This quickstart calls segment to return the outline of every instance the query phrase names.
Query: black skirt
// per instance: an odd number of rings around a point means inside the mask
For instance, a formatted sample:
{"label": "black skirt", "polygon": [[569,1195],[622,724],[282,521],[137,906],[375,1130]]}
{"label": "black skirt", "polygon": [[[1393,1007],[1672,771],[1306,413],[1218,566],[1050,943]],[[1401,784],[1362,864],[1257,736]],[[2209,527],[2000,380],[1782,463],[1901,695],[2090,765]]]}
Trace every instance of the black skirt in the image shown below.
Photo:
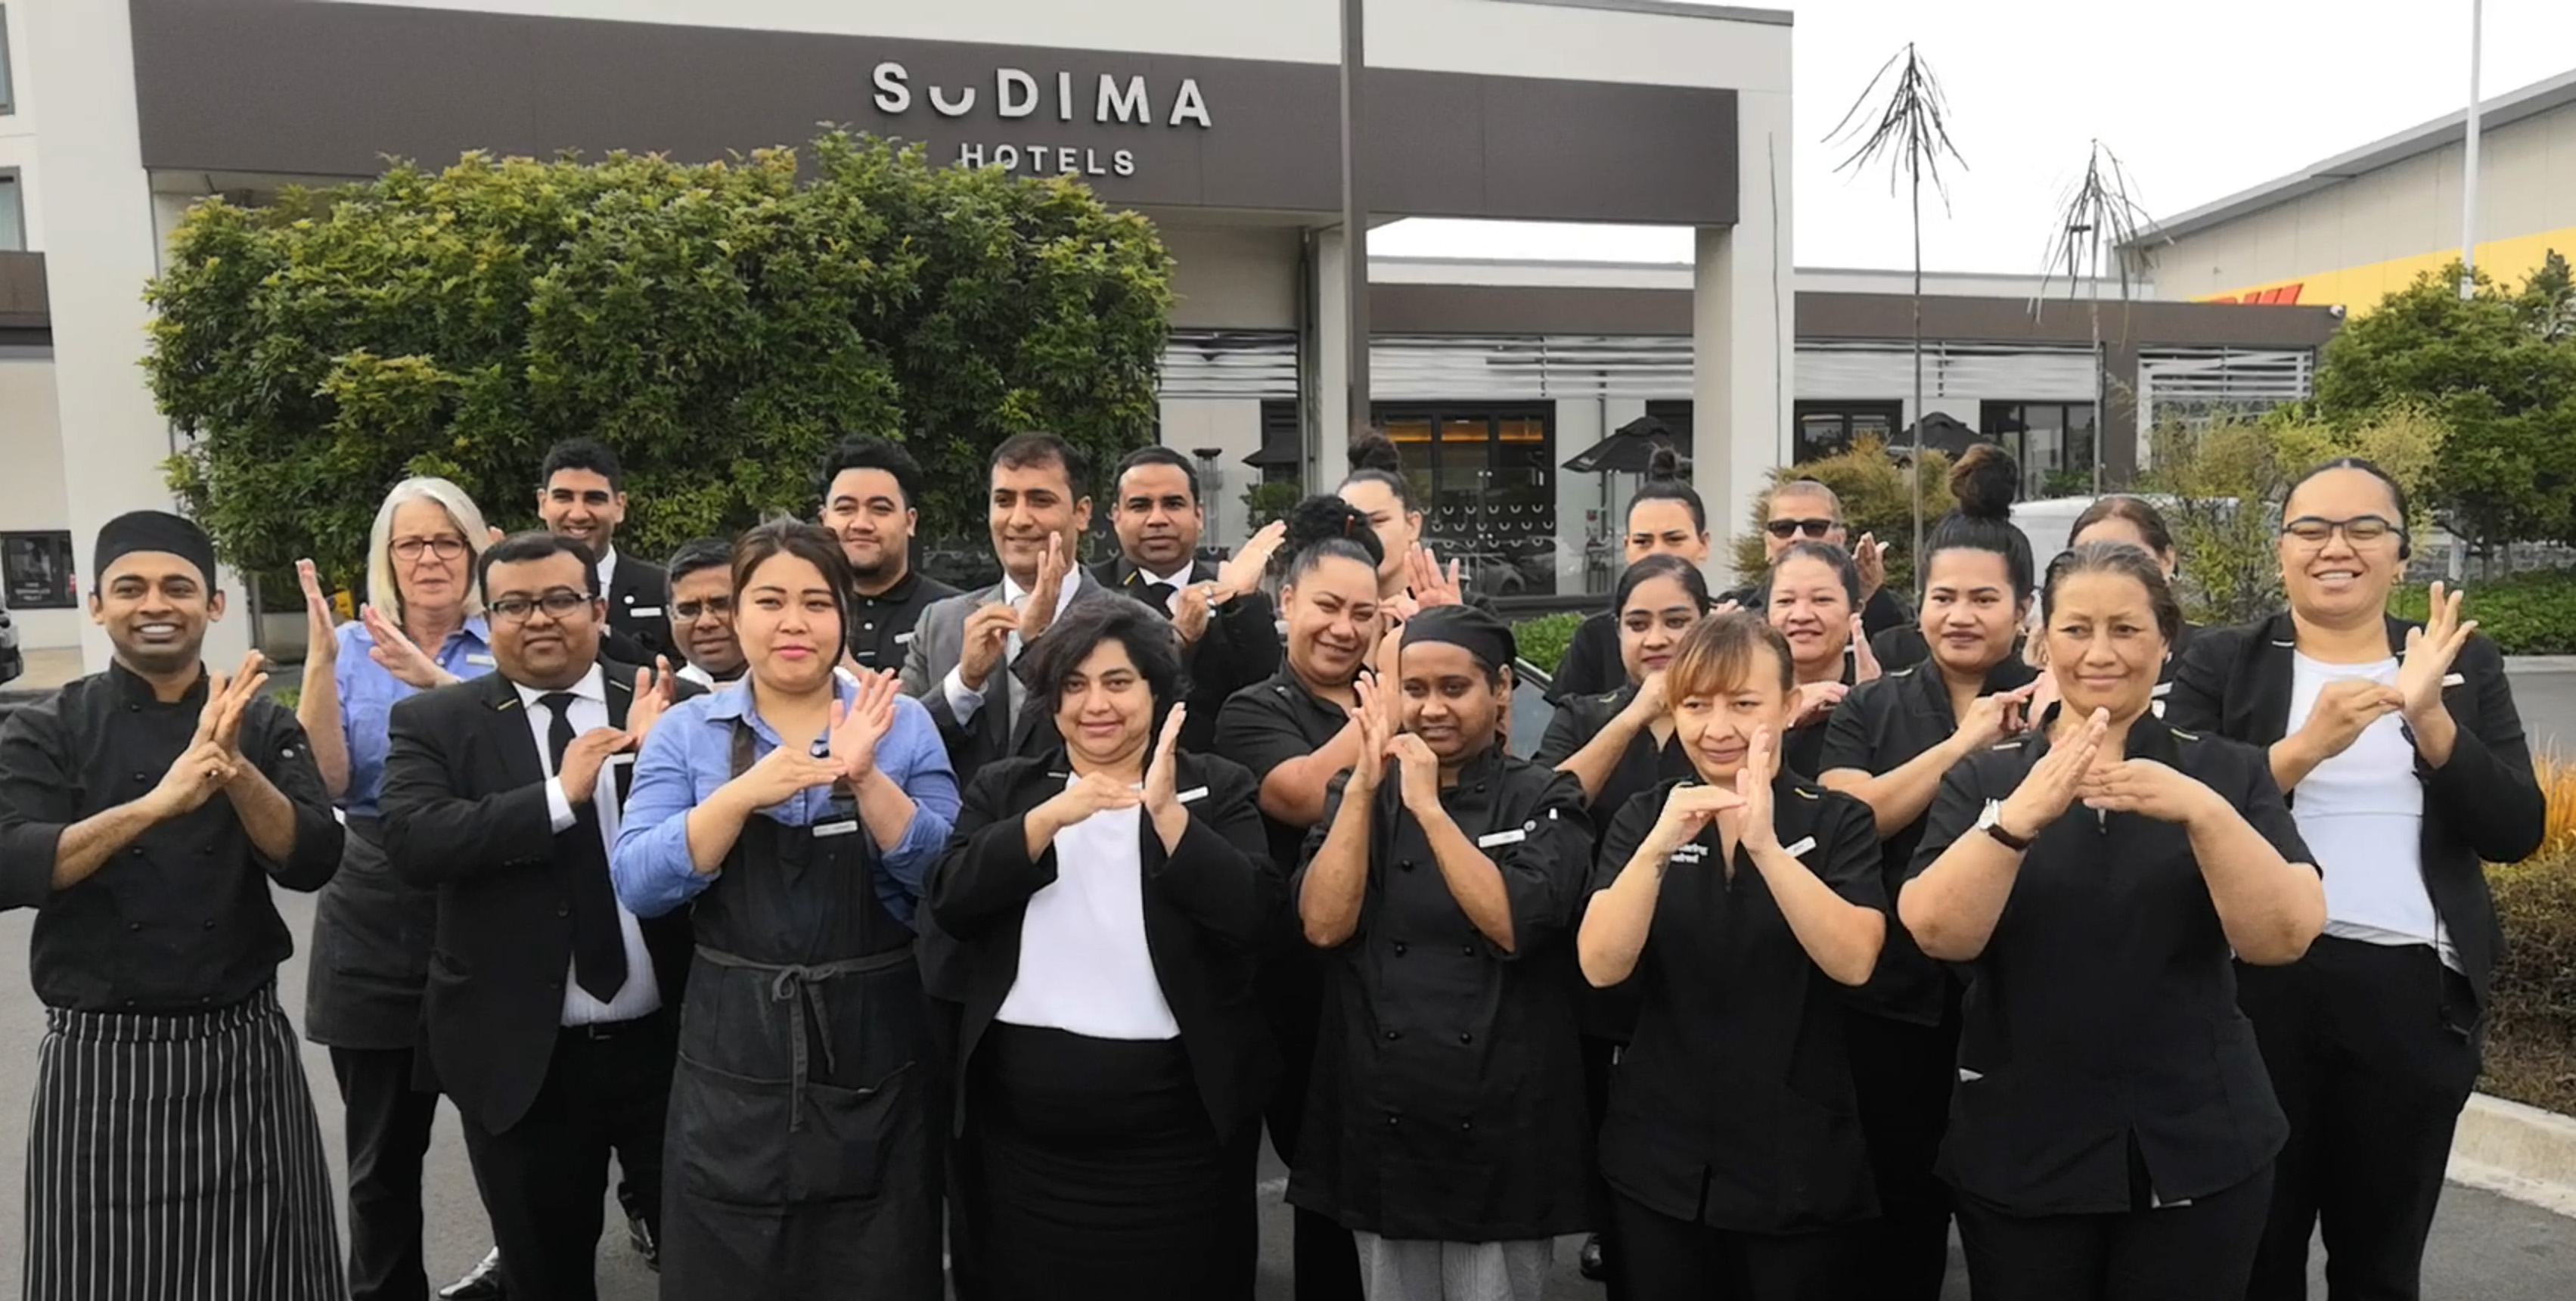
{"label": "black skirt", "polygon": [[994,1022],[981,1037],[969,1069],[965,1143],[969,1209],[992,1300],[1161,1297],[1249,1298],[1257,1239],[1252,1160],[1257,1129],[1220,1138],[1200,1097],[1182,1040],[1122,1041]]}

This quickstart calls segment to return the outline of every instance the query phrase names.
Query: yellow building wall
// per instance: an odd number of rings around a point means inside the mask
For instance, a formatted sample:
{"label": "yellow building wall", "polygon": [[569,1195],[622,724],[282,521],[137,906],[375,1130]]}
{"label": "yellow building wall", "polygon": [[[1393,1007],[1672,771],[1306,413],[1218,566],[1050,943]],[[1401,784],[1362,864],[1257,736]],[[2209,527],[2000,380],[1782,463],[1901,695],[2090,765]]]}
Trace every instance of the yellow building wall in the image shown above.
{"label": "yellow building wall", "polygon": [[[2247,286],[2196,298],[2202,302],[2249,302],[2320,306],[2343,305],[2352,316],[2375,308],[2386,295],[2407,288],[2421,273],[2436,272],[2458,258],[2457,249],[2446,250]],[[2477,246],[2477,267],[2503,286],[2516,287],[2540,265],[2551,250],[2576,260],[2576,225],[2535,234],[2484,241]]]}

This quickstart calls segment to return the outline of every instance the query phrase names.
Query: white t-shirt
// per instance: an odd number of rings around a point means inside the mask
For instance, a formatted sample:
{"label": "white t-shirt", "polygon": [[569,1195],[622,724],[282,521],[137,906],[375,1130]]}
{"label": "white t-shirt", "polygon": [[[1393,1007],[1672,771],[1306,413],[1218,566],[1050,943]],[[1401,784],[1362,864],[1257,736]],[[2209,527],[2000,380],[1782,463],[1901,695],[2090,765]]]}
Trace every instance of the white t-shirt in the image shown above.
{"label": "white t-shirt", "polygon": [[[2295,789],[2292,816],[2322,870],[2328,913],[2325,934],[2381,945],[2431,944],[2451,968],[2460,964],[2428,891],[2423,869],[2421,839],[2425,794],[2415,770],[2416,754],[2395,713],[2373,722],[2347,750],[2317,766]],[[2331,683],[2358,678],[2394,685],[2400,666],[2394,657],[2363,664],[2328,664],[2296,653],[2289,719],[2293,733],[2309,719],[2323,690]]]}
{"label": "white t-shirt", "polygon": [[1101,811],[1059,833],[1053,842],[1058,878],[1031,896],[1022,923],[1020,956],[1015,983],[996,1013],[996,1020],[1013,1025],[1056,1029],[1093,1038],[1130,1041],[1163,1041],[1181,1034],[1154,970],[1144,927],[1140,839],[1143,829],[1141,807]]}

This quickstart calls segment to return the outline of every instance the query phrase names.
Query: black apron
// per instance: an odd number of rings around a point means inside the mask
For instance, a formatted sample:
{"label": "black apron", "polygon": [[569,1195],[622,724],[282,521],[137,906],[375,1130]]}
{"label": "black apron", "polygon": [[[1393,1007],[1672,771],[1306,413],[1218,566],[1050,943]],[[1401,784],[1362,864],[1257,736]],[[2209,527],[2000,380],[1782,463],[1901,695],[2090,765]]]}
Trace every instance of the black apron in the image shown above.
{"label": "black apron", "polygon": [[315,1043],[348,1050],[409,1050],[418,1046],[430,955],[437,919],[438,889],[409,883],[394,870],[383,848],[379,819],[349,815],[341,867],[317,895],[305,1006],[304,1036]]}
{"label": "black apron", "polygon": [[[880,856],[856,817],[799,828],[758,815],[749,819],[719,877],[693,904],[697,953],[688,982],[669,1117],[661,1290],[664,1299],[840,1295],[937,1301],[941,1294],[941,1185],[931,1114],[939,1093],[912,930],[892,915],[875,893]],[[738,725],[731,759],[736,776],[752,763],[752,732]]]}

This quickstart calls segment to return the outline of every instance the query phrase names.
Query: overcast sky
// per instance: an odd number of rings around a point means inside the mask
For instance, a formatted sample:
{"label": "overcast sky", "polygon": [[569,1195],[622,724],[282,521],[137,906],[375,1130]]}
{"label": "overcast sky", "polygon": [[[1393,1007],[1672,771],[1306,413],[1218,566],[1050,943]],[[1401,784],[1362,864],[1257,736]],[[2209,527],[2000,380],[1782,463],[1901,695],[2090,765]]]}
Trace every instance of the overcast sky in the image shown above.
{"label": "overcast sky", "polygon": [[[2468,93],[2469,0],[2158,0],[2141,6],[2094,0],[1768,0],[1795,11],[1795,260],[1802,267],[1902,267],[1909,264],[1907,208],[1881,168],[1857,178],[1834,171],[1848,149],[1823,140],[1883,63],[1910,39],[1932,65],[1949,97],[1952,134],[1968,166],[1952,175],[1947,214],[1927,197],[1923,252],[1927,269],[2014,273],[2042,271],[2052,215],[2098,137],[2123,160],[2144,207],[2161,218],[2231,194],[2465,106]],[[1685,230],[1410,220],[1379,229],[1371,239],[1375,254],[1686,261],[1691,253]],[[2576,69],[2576,0],[2485,0],[2484,98]]]}

